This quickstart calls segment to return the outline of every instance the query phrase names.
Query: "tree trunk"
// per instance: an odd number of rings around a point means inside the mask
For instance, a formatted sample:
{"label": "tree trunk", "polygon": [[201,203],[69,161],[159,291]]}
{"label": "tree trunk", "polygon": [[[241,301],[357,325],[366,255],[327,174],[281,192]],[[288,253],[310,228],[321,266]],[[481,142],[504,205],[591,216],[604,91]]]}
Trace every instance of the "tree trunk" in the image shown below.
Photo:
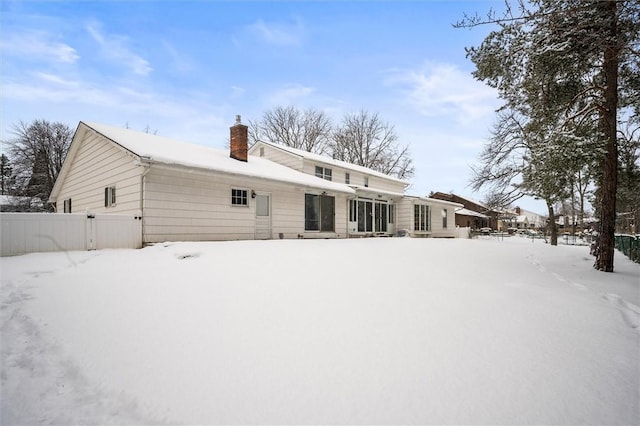
{"label": "tree trunk", "polygon": [[549,217],[548,227],[549,229],[551,242],[549,243],[553,246],[557,246],[557,228],[555,220],[555,215],[553,205],[552,203],[547,202]]}
{"label": "tree trunk", "polygon": [[617,172],[618,167],[617,134],[618,77],[619,53],[616,17],[617,9],[616,1],[610,0],[600,6],[606,8],[606,12],[611,20],[604,53],[604,74],[606,83],[605,94],[605,109],[602,122],[606,140],[601,191],[600,221],[601,231],[599,245],[594,268],[606,272],[612,272],[614,265],[615,232],[616,210]]}

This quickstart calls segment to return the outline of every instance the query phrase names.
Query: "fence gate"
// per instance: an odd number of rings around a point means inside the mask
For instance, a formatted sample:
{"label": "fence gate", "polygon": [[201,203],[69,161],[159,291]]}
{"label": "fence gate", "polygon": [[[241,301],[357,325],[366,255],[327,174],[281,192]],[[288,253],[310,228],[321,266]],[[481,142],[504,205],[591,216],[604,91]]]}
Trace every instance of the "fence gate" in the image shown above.
{"label": "fence gate", "polygon": [[1,256],[17,255],[34,252],[43,252],[77,250],[89,250],[109,248],[142,248],[142,222],[140,216],[101,214],[102,215],[86,214],[34,213],[8,213],[4,212],[0,214],[1,232]]}

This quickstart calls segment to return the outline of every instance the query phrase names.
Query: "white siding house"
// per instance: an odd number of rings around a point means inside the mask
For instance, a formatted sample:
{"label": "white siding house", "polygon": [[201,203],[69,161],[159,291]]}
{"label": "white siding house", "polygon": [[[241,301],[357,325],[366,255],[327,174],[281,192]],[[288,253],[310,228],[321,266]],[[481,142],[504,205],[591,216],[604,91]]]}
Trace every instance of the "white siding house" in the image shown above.
{"label": "white siding house", "polygon": [[248,129],[238,118],[236,124],[230,128],[230,152],[102,124],[79,122],[69,153],[49,198],[59,213],[85,212],[129,214],[142,221],[142,242],[147,243],[170,241],[199,241],[288,238],[341,238],[367,236],[391,236],[403,232],[412,236],[455,237],[455,209],[462,205],[423,197],[406,196],[404,192],[408,182],[365,168],[319,155],[260,141],[248,150],[247,143]]}
{"label": "white siding house", "polygon": [[263,157],[303,172],[323,179],[346,184],[356,192],[349,197],[348,226],[349,237],[378,235],[387,236],[403,233],[418,237],[456,237],[455,210],[462,208],[461,204],[423,197],[406,195],[405,190],[409,182],[360,166],[312,153],[280,145],[259,141],[250,148],[249,153]]}
{"label": "white siding house", "polygon": [[[51,195],[50,201],[56,203],[57,212],[129,213],[142,219],[143,243],[183,240],[193,241],[286,238],[346,238],[347,197],[356,192],[346,185],[322,180],[262,158],[246,155],[246,138],[238,143],[244,143],[244,159],[231,158],[228,152],[101,124],[81,122],[74,136],[69,153]],[[231,130],[244,130],[246,135],[246,127],[238,122]],[[232,151],[235,145],[232,132]]]}
{"label": "white siding house", "polygon": [[425,197],[412,196],[408,195],[403,198],[399,205],[398,211],[399,213],[398,222],[401,229],[413,237],[424,237],[455,238],[457,235],[455,220],[455,211],[463,207],[461,204]]}
{"label": "white siding house", "polygon": [[275,162],[294,168],[306,174],[322,179],[346,185],[354,191],[354,195],[349,196],[347,223],[349,236],[390,236],[396,234],[399,229],[397,225],[397,206],[404,196],[404,190],[410,183],[364,167],[337,160],[324,156],[280,145],[259,141],[250,148],[249,153],[263,157]]}

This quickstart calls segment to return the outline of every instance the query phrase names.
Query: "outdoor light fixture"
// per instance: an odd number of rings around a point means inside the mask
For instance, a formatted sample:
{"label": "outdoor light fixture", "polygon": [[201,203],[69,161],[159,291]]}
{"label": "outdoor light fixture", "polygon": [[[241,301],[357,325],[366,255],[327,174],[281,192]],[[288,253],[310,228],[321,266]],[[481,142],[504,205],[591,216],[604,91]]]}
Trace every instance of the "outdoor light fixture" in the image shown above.
{"label": "outdoor light fixture", "polygon": [[251,198],[256,198],[256,193],[253,189],[251,192]]}

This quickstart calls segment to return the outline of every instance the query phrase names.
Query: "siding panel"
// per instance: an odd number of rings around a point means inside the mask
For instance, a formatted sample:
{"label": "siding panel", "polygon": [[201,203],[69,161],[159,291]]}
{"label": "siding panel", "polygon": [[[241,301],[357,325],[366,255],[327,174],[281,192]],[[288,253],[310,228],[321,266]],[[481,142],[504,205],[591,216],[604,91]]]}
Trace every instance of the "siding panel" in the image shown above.
{"label": "siding panel", "polygon": [[336,195],[335,233],[304,233],[304,190],[286,184],[259,179],[211,173],[190,172],[173,169],[152,167],[145,177],[144,224],[145,242],[156,242],[186,240],[195,241],[255,239],[255,200],[249,197],[247,206],[236,206],[231,204],[231,189],[246,189],[250,194],[252,190],[261,193],[268,193],[271,197],[271,222],[272,238],[297,238],[299,234],[309,238],[318,237],[329,238],[346,237],[346,195]]}
{"label": "siding panel", "polygon": [[[140,176],[145,168],[135,165],[133,157],[110,142],[99,136],[89,132],[82,141],[63,184],[57,200],[58,210],[62,212],[62,205],[65,199],[71,198],[73,212],[83,212],[87,210],[97,213],[118,213],[137,214],[140,210]],[[105,186],[116,186],[116,205],[106,208],[104,206],[104,190]]]}

